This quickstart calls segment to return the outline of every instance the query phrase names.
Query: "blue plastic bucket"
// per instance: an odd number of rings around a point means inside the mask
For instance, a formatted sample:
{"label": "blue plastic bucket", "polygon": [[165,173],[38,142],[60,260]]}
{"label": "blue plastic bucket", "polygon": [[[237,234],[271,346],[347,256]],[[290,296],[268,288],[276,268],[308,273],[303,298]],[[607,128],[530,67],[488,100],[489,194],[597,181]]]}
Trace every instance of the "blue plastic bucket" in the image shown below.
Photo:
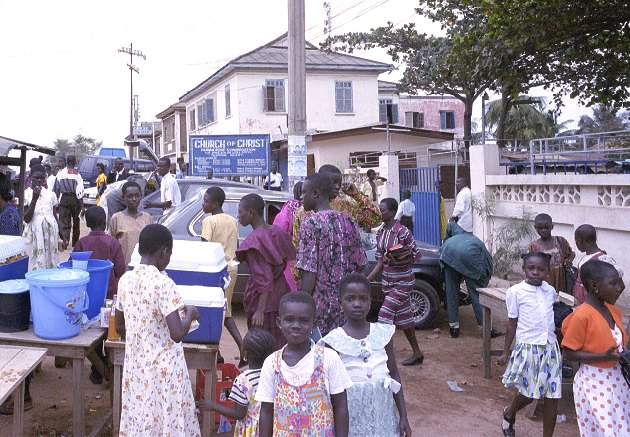
{"label": "blue plastic bucket", "polygon": [[88,308],[89,300],[86,290],[90,277],[87,272],[79,270],[57,269],[44,269],[33,271],[26,274],[26,279],[29,285],[34,334],[41,338],[54,340],[70,338],[78,335],[80,331],[83,312]]}
{"label": "blue plastic bucket", "polygon": [[[113,264],[110,260],[89,259],[87,263],[87,271],[90,277],[87,287],[87,293],[89,297],[89,306],[85,312],[88,319],[92,319],[100,314],[100,310],[104,305],[106,297]],[[65,269],[73,269],[73,261],[68,261],[60,264],[59,267]]]}
{"label": "blue plastic bucket", "polygon": [[83,270],[88,271],[88,261],[92,255],[92,251],[85,251],[83,252],[74,252],[70,253],[70,258],[72,262],[71,268]]}

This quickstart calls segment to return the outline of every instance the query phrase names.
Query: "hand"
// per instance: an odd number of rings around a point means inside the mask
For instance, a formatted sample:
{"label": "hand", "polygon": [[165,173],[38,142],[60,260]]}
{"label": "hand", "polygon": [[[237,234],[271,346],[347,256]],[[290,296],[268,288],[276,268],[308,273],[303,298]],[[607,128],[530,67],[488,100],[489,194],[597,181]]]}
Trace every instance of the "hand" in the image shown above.
{"label": "hand", "polygon": [[459,218],[460,217],[454,216],[449,219],[449,222],[457,223],[459,219]]}
{"label": "hand", "polygon": [[606,355],[612,360],[616,360],[618,361],[620,357],[617,346],[613,346],[607,351]]}
{"label": "hand", "polygon": [[32,189],[33,193],[33,197],[34,199],[39,197],[40,196],[42,187],[40,186],[33,186]]}
{"label": "hand", "polygon": [[509,355],[505,353],[502,355],[501,355],[496,364],[502,367],[505,366],[509,359]]}
{"label": "hand", "polygon": [[256,311],[252,317],[252,326],[262,328],[264,323],[264,311],[260,310]]}
{"label": "hand", "polygon": [[401,417],[399,421],[399,428],[400,436],[403,437],[411,437],[412,433],[407,417]]}
{"label": "hand", "polygon": [[356,186],[352,183],[343,183],[341,188],[343,192],[347,195],[351,197],[353,197],[359,194],[359,192]]}
{"label": "hand", "polygon": [[199,314],[199,313],[196,307],[192,305],[185,305],[184,307],[185,315],[186,317],[190,317],[191,321],[194,320],[198,320]]}

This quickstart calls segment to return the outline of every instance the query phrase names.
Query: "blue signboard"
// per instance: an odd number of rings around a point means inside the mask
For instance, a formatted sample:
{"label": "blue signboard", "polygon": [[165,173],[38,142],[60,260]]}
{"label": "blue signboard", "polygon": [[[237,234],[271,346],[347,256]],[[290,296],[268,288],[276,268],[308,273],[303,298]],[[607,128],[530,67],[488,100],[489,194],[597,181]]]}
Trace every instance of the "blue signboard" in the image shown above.
{"label": "blue signboard", "polygon": [[189,135],[189,162],[192,176],[206,176],[209,169],[213,170],[215,176],[265,176],[269,173],[270,151],[270,138],[268,134],[256,135]]}

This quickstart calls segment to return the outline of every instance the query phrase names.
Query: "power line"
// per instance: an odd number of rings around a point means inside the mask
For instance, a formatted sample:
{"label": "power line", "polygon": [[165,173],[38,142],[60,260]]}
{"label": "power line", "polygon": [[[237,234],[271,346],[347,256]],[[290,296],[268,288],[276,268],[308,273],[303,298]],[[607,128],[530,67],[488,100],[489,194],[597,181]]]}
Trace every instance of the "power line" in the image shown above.
{"label": "power line", "polygon": [[[384,0],[380,2],[375,4],[374,4],[363,10],[351,19],[345,22],[330,29],[330,32],[336,30],[365,15],[375,9],[381,6],[390,1],[391,0]],[[314,37],[315,40],[326,34],[325,32],[321,33]]]}
{"label": "power line", "polygon": [[[368,0],[361,0],[350,6],[331,16],[330,19],[336,18],[337,17],[352,9],[353,9],[362,4],[366,2]],[[316,24],[307,28],[305,32],[308,32],[320,26],[320,24]]]}

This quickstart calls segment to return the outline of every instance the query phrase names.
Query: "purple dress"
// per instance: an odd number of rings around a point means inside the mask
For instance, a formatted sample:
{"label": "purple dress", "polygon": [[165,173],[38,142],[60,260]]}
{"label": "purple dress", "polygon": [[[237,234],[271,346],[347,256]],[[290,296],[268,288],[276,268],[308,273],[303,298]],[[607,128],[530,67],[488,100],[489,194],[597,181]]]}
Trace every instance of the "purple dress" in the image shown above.
{"label": "purple dress", "polygon": [[315,323],[323,335],[340,326],[344,321],[339,299],[338,288],[341,279],[347,274],[359,271],[366,265],[367,261],[362,245],[358,225],[346,214],[331,210],[325,210],[310,215],[300,224],[299,243],[296,266],[299,269],[317,274],[317,280],[313,294],[316,306],[316,316]]}

